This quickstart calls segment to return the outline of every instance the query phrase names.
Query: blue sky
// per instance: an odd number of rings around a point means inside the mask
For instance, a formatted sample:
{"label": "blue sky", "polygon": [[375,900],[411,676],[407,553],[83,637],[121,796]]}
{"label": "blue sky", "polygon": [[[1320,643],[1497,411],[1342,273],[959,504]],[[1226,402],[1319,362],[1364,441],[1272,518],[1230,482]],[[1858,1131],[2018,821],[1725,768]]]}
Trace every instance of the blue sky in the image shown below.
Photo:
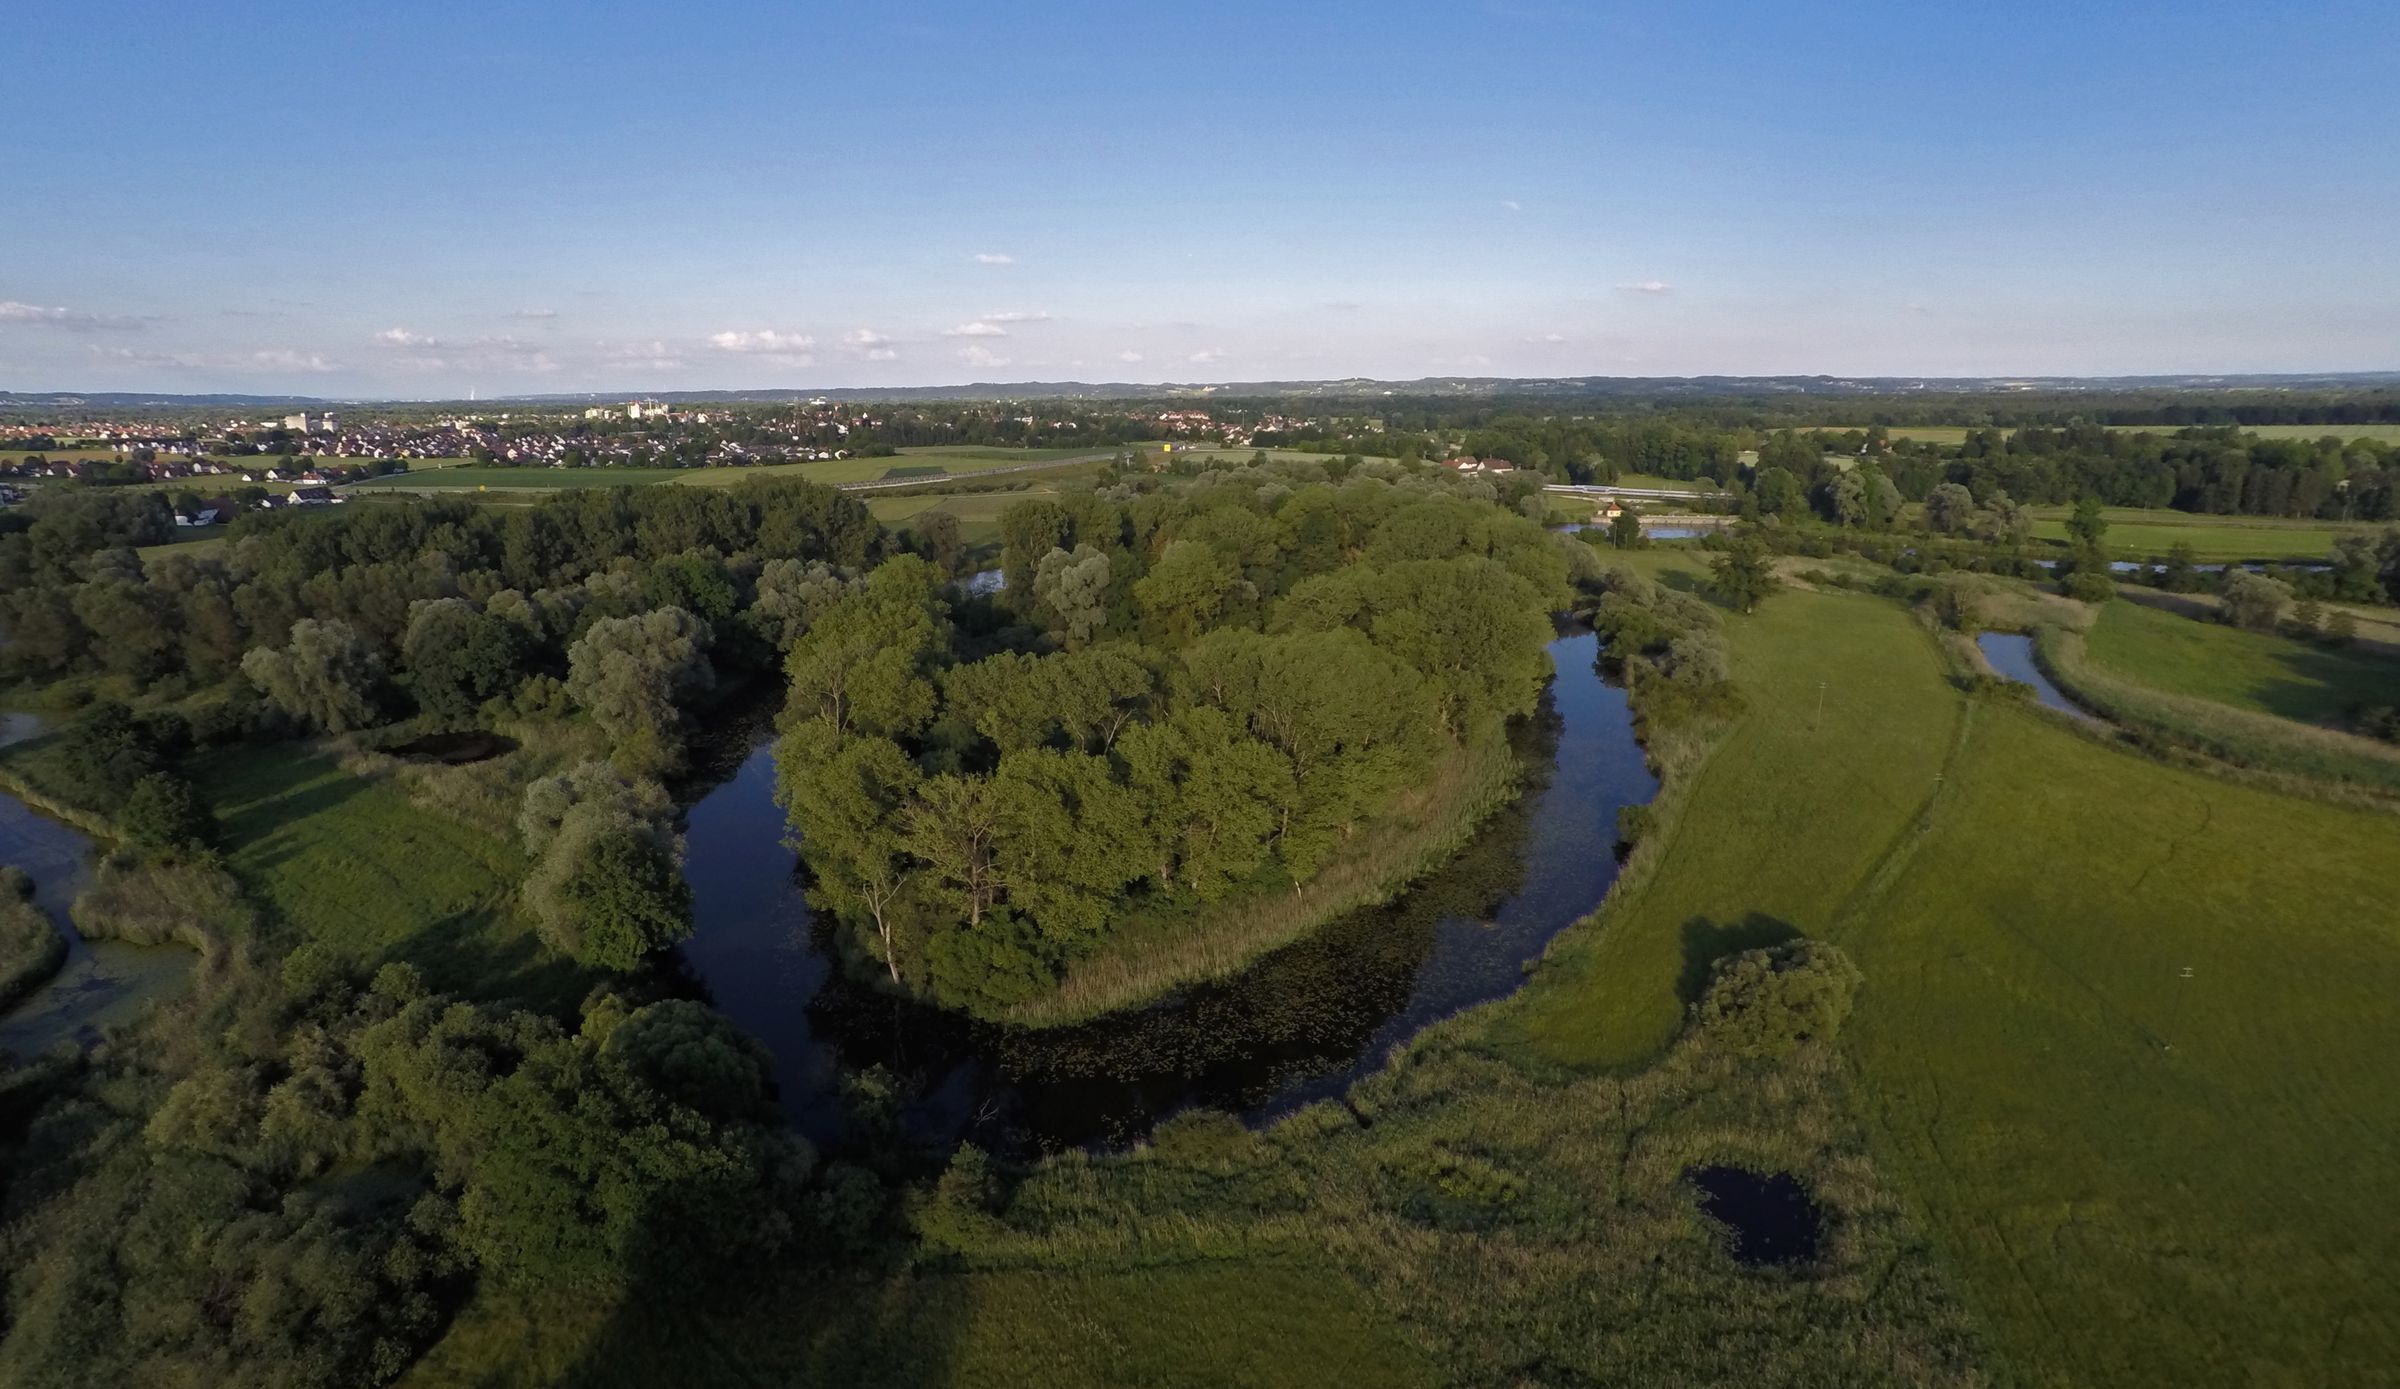
{"label": "blue sky", "polygon": [[282,391],[400,396],[1049,380],[1193,381],[1346,376],[1761,373],[2006,374],[2400,368],[2400,5],[2175,4],[1198,4],[405,3],[379,6],[14,0],[7,25],[12,81],[0,132],[0,388]]}

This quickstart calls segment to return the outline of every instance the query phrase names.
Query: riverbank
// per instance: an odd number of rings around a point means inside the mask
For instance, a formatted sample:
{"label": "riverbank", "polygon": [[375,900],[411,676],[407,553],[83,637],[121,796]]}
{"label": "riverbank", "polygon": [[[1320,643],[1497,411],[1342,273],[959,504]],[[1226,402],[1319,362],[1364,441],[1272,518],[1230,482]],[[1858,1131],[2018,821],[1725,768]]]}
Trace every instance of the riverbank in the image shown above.
{"label": "riverbank", "polygon": [[1318,871],[1288,894],[1259,894],[1221,903],[1151,928],[1121,930],[1098,951],[1071,963],[1055,989],[1009,1010],[1003,1021],[1032,1028],[1067,1026],[1153,1002],[1179,988],[1227,978],[1348,911],[1383,903],[1451,858],[1520,785],[1522,768],[1510,748],[1505,728],[1479,729],[1443,759],[1432,778],[1393,811],[1357,831]]}
{"label": "riverbank", "polygon": [[1628,871],[1607,912],[1569,932],[1519,999],[1441,1030],[1545,1075],[1607,1076],[1638,1092],[1674,1045],[1694,980],[1722,950],[1796,933],[1837,942],[1866,974],[1841,1050],[1857,1080],[1847,1099],[1873,1136],[1873,1161],[1915,1214],[2009,1379],[2047,1384],[2235,1383],[2256,1364],[2302,1367],[2324,1383],[2374,1377],[2400,1328],[2366,1314],[2366,1299],[2400,1267],[2400,1244],[2378,1213],[2400,1196],[2382,1150],[2392,1129],[2394,1021],[2378,1002],[2400,977],[2400,935],[2373,909],[2400,863],[2400,837],[2388,819],[2173,765],[2024,703],[1962,693],[1921,625],[1891,601],[1831,592],[1781,594],[1727,628],[1746,707],[1687,781],[1672,771],[1660,805],[1666,852],[1653,872]]}
{"label": "riverbank", "polygon": [[2085,634],[2046,624],[2035,630],[2034,655],[2041,669],[2075,704],[2126,730],[2143,749],[2176,764],[2218,764],[2291,793],[2400,812],[2400,746],[2190,696],[2163,691],[2103,672],[2088,656]]}
{"label": "riverbank", "polygon": [[0,869],[0,1013],[6,1012],[55,977],[66,961],[69,949],[64,935],[32,898],[33,882],[23,869],[11,865]]}

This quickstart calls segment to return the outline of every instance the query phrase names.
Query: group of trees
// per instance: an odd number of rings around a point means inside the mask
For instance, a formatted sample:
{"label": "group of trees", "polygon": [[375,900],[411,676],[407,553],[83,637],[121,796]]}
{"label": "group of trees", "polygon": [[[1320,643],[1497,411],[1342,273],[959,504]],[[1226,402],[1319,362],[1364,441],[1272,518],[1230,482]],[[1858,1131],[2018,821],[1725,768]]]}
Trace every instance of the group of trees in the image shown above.
{"label": "group of trees", "polygon": [[915,556],[892,559],[803,621],[789,658],[790,699],[778,752],[780,784],[820,906],[851,926],[894,983],[952,1005],[991,1012],[1048,986],[1058,967],[1126,919],[1302,881],[1455,745],[1531,708],[1546,672],[1547,614],[1567,603],[1567,547],[1481,489],[1389,464],[1251,466],[1187,481],[1153,479],[1011,508],[1002,521],[1006,586],[999,599],[954,608],[933,569]]}
{"label": "group of trees", "polygon": [[243,955],[153,1026],[147,1043],[16,1068],[0,1079],[6,1213],[0,1244],[10,1322],[0,1376],[19,1383],[233,1383],[346,1387],[387,1383],[412,1361],[478,1283],[599,1298],[632,1283],[646,1299],[699,1296],[762,1260],[821,1252],[856,1224],[856,1182],[825,1181],[809,1148],[775,1122],[764,1051],[702,1004],[594,995],[571,1026],[429,992],[409,967],[390,964],[358,988],[305,949],[273,974]]}
{"label": "group of trees", "polygon": [[781,653],[785,612],[810,578],[806,564],[862,567],[882,554],[883,534],[859,503],[824,487],[760,479],[732,489],[594,489],[565,492],[537,506],[502,510],[451,500],[243,518],[219,556],[134,555],[164,512],[158,498],[84,494],[49,507],[26,529],[0,539],[5,662],[18,675],[104,674],[162,696],[229,682],[254,688],[295,727],[334,732],[360,729],[412,710],[460,721],[497,702],[526,715],[585,710],[622,746],[628,765],[653,774],[675,768],[681,754],[684,709],[713,685],[717,671],[768,668]]}

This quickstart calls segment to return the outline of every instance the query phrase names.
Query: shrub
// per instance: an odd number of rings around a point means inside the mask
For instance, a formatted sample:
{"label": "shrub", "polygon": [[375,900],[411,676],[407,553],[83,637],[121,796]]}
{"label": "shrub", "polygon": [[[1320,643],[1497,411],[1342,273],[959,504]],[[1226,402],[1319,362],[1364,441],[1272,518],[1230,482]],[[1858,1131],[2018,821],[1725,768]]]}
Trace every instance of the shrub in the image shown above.
{"label": "shrub", "polygon": [[172,852],[185,852],[204,848],[214,841],[215,820],[188,780],[170,771],[150,774],[134,784],[118,817],[118,826],[127,841],[139,847]]}
{"label": "shrub", "polygon": [[1722,958],[1713,965],[1709,986],[1694,1010],[1694,1020],[1707,1044],[1737,1058],[1771,1060],[1787,1057],[1805,1043],[1833,1041],[1847,1015],[1862,975],[1840,950],[1824,942],[1803,939]]}
{"label": "shrub", "polygon": [[2289,586],[2277,580],[2243,570],[2233,570],[2228,573],[2224,585],[2222,610],[2227,623],[2254,630],[2272,631],[2278,624],[2292,596]]}

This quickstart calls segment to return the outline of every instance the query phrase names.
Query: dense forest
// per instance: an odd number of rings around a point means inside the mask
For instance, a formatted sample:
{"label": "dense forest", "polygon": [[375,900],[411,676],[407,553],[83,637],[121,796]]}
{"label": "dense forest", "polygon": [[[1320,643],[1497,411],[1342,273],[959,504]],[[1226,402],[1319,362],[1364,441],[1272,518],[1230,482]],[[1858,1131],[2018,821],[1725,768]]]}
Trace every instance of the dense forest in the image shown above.
{"label": "dense forest", "polygon": [[1003,515],[1005,589],[996,610],[954,615],[934,571],[912,555],[891,560],[807,618],[789,657],[790,695],[780,756],[783,791],[821,902],[856,926],[893,981],[957,1006],[993,1010],[1047,987],[1060,963],[1130,922],[1239,894],[1289,890],[1447,756],[1530,710],[1547,671],[1548,614],[1567,607],[1570,547],[1529,519],[1387,464],[1350,470],[1339,463],[1224,471],[1192,484],[1145,478],[1058,502],[1023,501]]}

